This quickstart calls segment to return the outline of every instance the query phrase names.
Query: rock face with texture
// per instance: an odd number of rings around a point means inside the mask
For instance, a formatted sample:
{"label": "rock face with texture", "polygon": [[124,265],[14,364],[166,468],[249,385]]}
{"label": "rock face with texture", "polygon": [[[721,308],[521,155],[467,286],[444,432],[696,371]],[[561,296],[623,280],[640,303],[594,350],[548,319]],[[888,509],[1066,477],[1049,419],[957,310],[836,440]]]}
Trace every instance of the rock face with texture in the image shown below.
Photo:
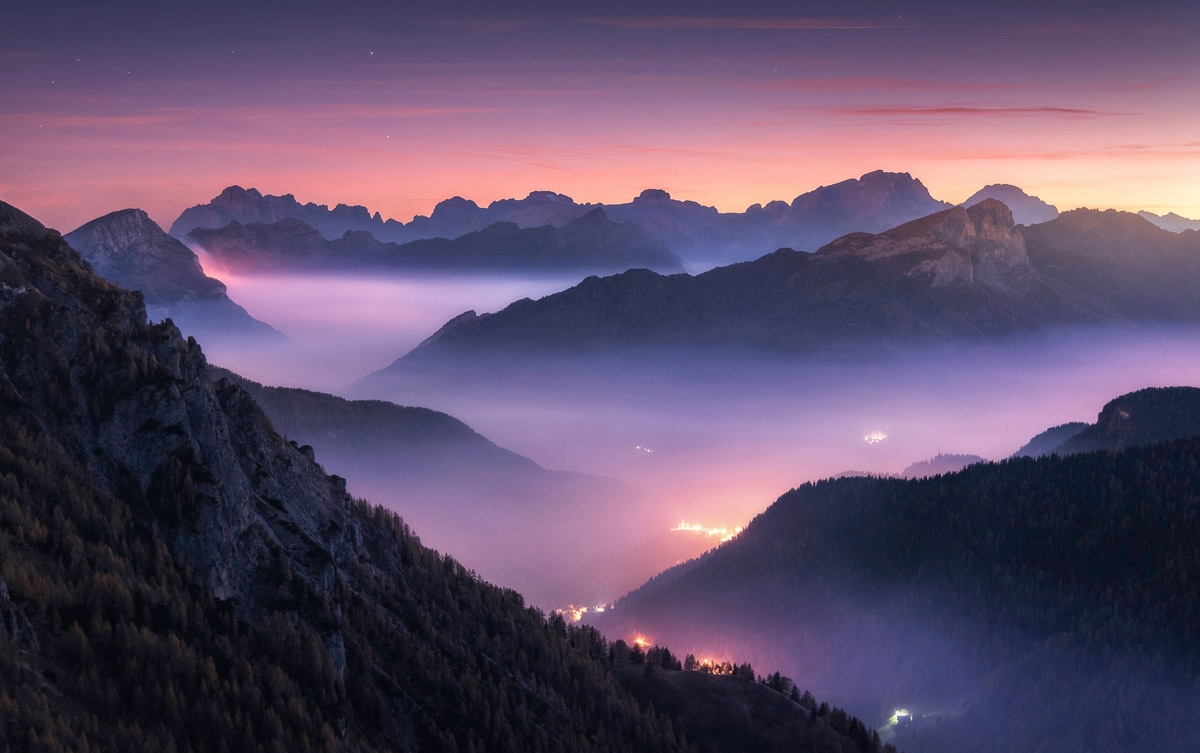
{"label": "rock face with texture", "polygon": [[187,334],[199,336],[241,334],[280,339],[281,335],[266,324],[253,318],[240,306],[229,299],[224,283],[205,274],[195,254],[181,242],[164,232],[141,209],[128,209],[109,214],[92,221],[64,236],[65,240],[83,256],[101,276],[127,289],[141,291],[149,314],[155,320],[170,318]]}
{"label": "rock face with texture", "polygon": [[889,259],[906,260],[909,267],[901,272],[908,277],[932,277],[932,287],[943,287],[956,283],[968,285],[976,283],[1000,289],[1028,289],[1032,283],[1032,272],[1023,237],[1014,225],[1011,213],[1003,203],[988,199],[967,209],[955,207],[903,225],[876,236],[857,233],[836,242],[817,253],[830,258],[853,257],[870,261]]}
{"label": "rock face with texture", "polygon": [[0,630],[8,640],[20,648],[35,652],[39,650],[40,644],[35,631],[28,618],[11,600],[6,582],[0,577]]}
{"label": "rock face with texture", "polygon": [[[68,244],[7,205],[0,205],[0,237],[5,240],[0,262],[3,295],[0,311],[7,321],[24,316],[29,326],[5,328],[5,380],[27,411],[53,418],[49,427],[113,494],[132,492],[147,497],[184,488],[194,508],[177,512],[193,522],[173,531],[174,544],[218,598],[233,599],[253,613],[259,572],[282,544],[297,553],[298,575],[314,585],[329,582],[340,558],[348,555],[350,501],[343,488],[300,452],[283,442],[245,392],[227,385],[208,386],[207,363],[194,340],[185,340],[172,324],[148,324],[140,295],[131,295],[92,276]],[[88,228],[89,237],[129,243],[144,214],[118,216],[111,232],[99,227]],[[75,364],[66,370],[54,364]]]}

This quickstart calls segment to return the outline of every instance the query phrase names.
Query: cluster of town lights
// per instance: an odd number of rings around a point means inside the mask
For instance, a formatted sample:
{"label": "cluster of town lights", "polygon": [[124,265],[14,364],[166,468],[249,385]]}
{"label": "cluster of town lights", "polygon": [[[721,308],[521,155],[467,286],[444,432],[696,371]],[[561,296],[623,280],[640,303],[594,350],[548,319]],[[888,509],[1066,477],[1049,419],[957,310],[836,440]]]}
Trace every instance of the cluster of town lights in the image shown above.
{"label": "cluster of town lights", "polygon": [[722,527],[707,527],[698,523],[691,523],[681,520],[677,526],[670,530],[674,532],[688,532],[706,535],[711,538],[718,538],[721,543],[727,542],[742,532],[743,527],[738,526],[731,529]]}

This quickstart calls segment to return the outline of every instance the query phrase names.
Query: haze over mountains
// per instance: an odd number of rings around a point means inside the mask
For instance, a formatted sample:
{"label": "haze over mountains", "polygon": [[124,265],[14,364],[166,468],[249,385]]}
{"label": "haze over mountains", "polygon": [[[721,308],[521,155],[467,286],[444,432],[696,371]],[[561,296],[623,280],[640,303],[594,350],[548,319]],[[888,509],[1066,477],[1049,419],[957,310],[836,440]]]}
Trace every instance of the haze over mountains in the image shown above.
{"label": "haze over mountains", "polygon": [[664,190],[646,190],[628,204],[579,204],[567,196],[546,191],[530,193],[525,199],[504,199],[483,207],[458,196],[439,203],[429,217],[418,216],[406,224],[369,215],[365,208],[340,205],[331,210],[321,205],[300,204],[291,196],[264,196],[255,190],[231,186],[209,203],[188,209],[172,224],[171,233],[181,238],[199,227],[209,229],[223,228],[232,222],[270,224],[286,218],[301,220],[332,240],[349,231],[367,231],[380,241],[404,242],[439,237],[451,239],[484,229],[497,222],[514,223],[520,227],[563,226],[600,208],[613,222],[631,222],[689,263],[703,267],[754,258],[780,247],[812,250],[843,234],[857,230],[875,232],[950,206],[932,198],[921,182],[904,173],[875,172],[801,194],[791,202],[776,201],[750,207],[743,213],[723,213],[695,202],[675,200]]}
{"label": "haze over mountains", "polygon": [[523,229],[510,222],[497,222],[451,239],[433,238],[400,244],[379,242],[368,231],[348,231],[340,238],[328,241],[314,228],[290,217],[270,224],[233,222],[219,229],[194,228],[184,238],[203,248],[216,263],[233,274],[293,273],[297,272],[416,271],[515,273],[609,272],[642,267],[669,273],[683,270],[680,259],[632,224],[612,222],[601,209],[594,209],[560,227],[547,225]]}
{"label": "haze over mountains", "polygon": [[[575,602],[594,604],[636,586],[645,575],[701,553],[710,546],[703,538],[681,536],[662,526],[632,527],[627,523],[654,502],[644,491],[604,478],[542,468],[529,459],[497,446],[454,417],[424,408],[401,406],[378,400],[353,401],[307,390],[263,386],[222,369],[212,368],[213,379],[227,379],[249,392],[284,437],[310,447],[326,469],[345,478],[351,493],[404,513],[406,520],[422,532],[424,541],[441,550],[456,552],[463,563],[496,583],[518,589],[532,603],[550,610]],[[539,542],[529,546],[531,535]]]}
{"label": "haze over mountains", "polygon": [[570,290],[535,301],[520,301],[495,314],[467,313],[452,320],[392,367],[457,358],[486,358],[499,353],[596,350],[616,347],[749,348],[791,353],[836,349],[997,338],[1069,325],[1151,322],[1193,322],[1200,318],[1200,304],[1194,292],[1200,281],[1200,233],[1171,234],[1130,213],[1073,210],[1048,223],[1017,228],[1007,207],[990,198],[970,207],[945,210],[878,234],[852,233],[810,255],[784,249],[751,262],[718,268],[696,276],[662,276],[641,269],[605,278],[589,278]]}
{"label": "haze over mountains", "polygon": [[[807,707],[758,686],[750,693],[711,674],[655,685],[630,681],[604,637],[526,608],[520,594],[487,585],[450,557],[427,549],[395,514],[348,496],[344,480],[326,475],[307,450],[283,439],[246,392],[226,379],[213,380],[200,347],[172,325],[148,323],[141,298],[98,278],[58,234],[0,202],[0,403],[0,671],[0,744],[35,750],[218,750],[232,742],[266,750],[448,750],[452,749],[690,751],[699,716],[757,741],[768,739],[748,726],[747,713],[799,730],[820,753],[883,750],[859,721],[809,701]],[[777,737],[767,750],[786,750],[790,742]],[[670,670],[641,666],[640,678]]]}
{"label": "haze over mountains", "polygon": [[[1163,665],[1194,666],[1172,617],[1196,608],[1170,585],[1196,569],[1164,523],[1189,514],[1193,492],[1169,480],[1193,465],[1194,391],[1176,389],[1129,394],[1107,405],[1094,426],[1077,421],[1105,397],[1138,385],[1195,382],[1200,233],[1169,233],[1132,214],[1079,209],[1024,226],[989,191],[1021,203],[1020,189],[996,185],[969,200],[871,232],[850,232],[810,253],[784,249],[694,276],[632,269],[486,314],[457,316],[387,370],[357,384],[353,392],[437,411],[258,384],[203,366],[203,389],[172,376],[181,395],[216,393],[238,432],[261,421],[242,401],[260,402],[285,450],[249,442],[256,480],[299,500],[303,493],[272,477],[273,457],[316,459],[347,480],[345,490],[401,511],[438,548],[463,558],[434,577],[440,558],[405,542],[412,576],[439,592],[414,598],[475,631],[471,570],[520,588],[540,606],[605,603],[649,574],[720,540],[785,488],[847,467],[889,475],[918,457],[904,472],[929,481],[867,478],[804,486],[798,493],[819,511],[798,524],[772,517],[792,538],[762,538],[761,524],[746,531],[765,555],[738,561],[733,575],[713,575],[707,562],[727,561],[729,545],[657,579],[607,617],[611,640],[643,630],[674,649],[782,667],[881,726],[895,708],[910,705],[932,715],[923,725],[882,727],[918,753],[976,747],[975,729],[990,737],[980,750],[1104,750],[1109,745],[1185,750],[1199,740],[1187,714],[1196,695]],[[379,277],[399,281],[418,264],[378,277],[382,255],[404,249],[353,230],[332,241],[294,217],[197,231],[268,286],[296,288],[299,304],[345,339],[379,337],[380,322],[405,316],[400,295],[381,308],[331,306],[306,291],[339,286],[364,299]],[[21,397],[47,368],[49,390],[121,366],[141,385],[128,394],[116,388],[90,407],[92,429],[69,430],[67,445],[88,446],[93,429],[131,448],[102,451],[101,469],[164,454],[157,435],[184,436],[197,448],[226,431],[203,417],[168,423],[171,401],[151,389],[168,375],[124,342],[62,354],[47,333],[72,328],[59,319],[30,349],[51,354],[19,377]],[[409,253],[448,258],[502,280],[483,254],[551,247],[573,228],[666,251],[644,226],[679,221],[676,237],[731,228],[728,217],[649,190],[637,199],[643,224],[615,222],[610,207],[535,228],[493,223],[454,239],[418,242]],[[195,543],[188,514],[208,492],[205,462],[177,453],[178,467],[157,467],[143,497],[167,500],[142,521]],[[689,687],[687,674],[660,678],[617,660],[607,681],[690,730],[698,729],[694,703],[667,694]],[[102,233],[96,259],[128,254],[132,272],[160,270],[128,285],[170,290],[172,265],[196,271],[195,255],[142,253],[145,230]],[[1124,521],[1163,550],[1146,571],[1170,573],[1151,582],[1077,575],[1103,561],[1129,561]],[[0,608],[9,632],[27,647],[71,626],[26,615],[36,589],[23,580]],[[457,711],[417,713],[420,740],[493,740],[497,720],[468,721]],[[880,173],[820,190],[809,201],[759,209],[779,215],[877,196],[880,183],[915,184]],[[313,552],[288,538],[311,529],[268,488],[256,510],[285,551]],[[293,567],[294,625],[314,618],[322,642],[330,615],[303,607],[321,593],[307,560]],[[1009,452],[1042,426],[1052,425],[1017,454],[1060,456],[1095,447],[1121,453],[1072,465],[1061,458],[953,469]],[[545,194],[504,205],[515,216],[578,208],[567,197]],[[1137,717],[1151,716],[1155,704],[1181,743],[1112,716],[1119,703]],[[262,348],[243,361],[280,369],[279,384],[294,384],[305,370]],[[789,723],[827,721],[843,746],[862,730],[805,706]],[[107,400],[154,414],[127,439],[115,438],[135,418],[107,419]],[[289,581],[216,573],[244,579],[236,601],[248,603]],[[738,617],[674,608],[708,589]],[[491,209],[458,202],[442,207],[440,221],[467,221]],[[1147,456],[1125,448],[1172,435],[1186,443]],[[606,652],[592,636],[563,630],[569,643],[598,658]],[[1071,500],[1098,499],[1105,515],[1077,521]],[[1107,583],[1120,591],[1116,616],[1094,610]],[[9,236],[42,237],[44,231],[15,214]],[[382,362],[404,350],[357,345],[362,357]],[[432,678],[458,689],[480,680],[446,679],[431,668],[404,691]],[[776,630],[761,606],[804,618]],[[1096,544],[1074,563],[1056,559],[1081,541]],[[1050,499],[1050,517],[1080,525],[1064,531],[1038,518]],[[132,211],[101,219],[118,227],[141,219]],[[73,634],[51,650],[81,656]],[[1067,699],[1104,697],[1084,713]],[[412,284],[437,289],[438,277],[413,275]],[[1037,538],[1013,555],[1018,530]],[[820,657],[814,665],[793,660],[815,646]],[[472,641],[434,618],[437,633]],[[59,426],[74,409],[35,420]],[[15,302],[28,282],[6,279]],[[1004,721],[981,715],[982,703],[998,709]],[[316,519],[317,532],[349,524]],[[189,273],[183,289],[209,284]],[[963,543],[929,542],[930,531]],[[95,340],[114,328],[88,325]],[[363,372],[341,365],[346,383]],[[55,377],[57,363],[81,364]],[[793,539],[814,545],[797,555]]]}
{"label": "haze over mountains", "polygon": [[1200,231],[1200,220],[1183,217],[1173,212],[1168,213],[1165,215],[1158,215],[1154,213],[1143,210],[1138,212],[1138,215],[1159,227],[1172,232],[1182,232],[1186,230],[1193,230]]}

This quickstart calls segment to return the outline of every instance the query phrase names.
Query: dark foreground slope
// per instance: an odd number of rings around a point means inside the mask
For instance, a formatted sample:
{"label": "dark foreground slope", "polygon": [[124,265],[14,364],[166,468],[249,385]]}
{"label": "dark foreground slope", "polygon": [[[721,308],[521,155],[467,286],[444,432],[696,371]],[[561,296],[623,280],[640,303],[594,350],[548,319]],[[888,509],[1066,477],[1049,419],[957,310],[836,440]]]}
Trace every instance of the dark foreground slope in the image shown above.
{"label": "dark foreground slope", "polygon": [[627,694],[602,658],[606,647],[595,634],[547,622],[515,593],[484,584],[450,558],[423,547],[396,515],[349,498],[340,479],[328,476],[300,449],[282,440],[247,394],[227,381],[211,384],[202,352],[170,325],[149,325],[140,299],[93,276],[61,237],[5,204],[0,204],[0,698],[0,748],[7,750],[285,751],[320,750],[685,750],[680,729]]}
{"label": "dark foreground slope", "polygon": [[1186,439],[1134,449],[972,466],[959,473],[926,480],[846,479],[809,484],[787,493],[751,523],[739,537],[702,558],[654,578],[597,619],[601,629],[617,634],[638,630],[683,651],[721,651],[789,669],[801,685],[819,690],[879,725],[896,708],[909,708],[918,721],[896,739],[905,749],[920,751],[1194,751],[1200,743],[1200,684],[1200,549],[1200,439]]}

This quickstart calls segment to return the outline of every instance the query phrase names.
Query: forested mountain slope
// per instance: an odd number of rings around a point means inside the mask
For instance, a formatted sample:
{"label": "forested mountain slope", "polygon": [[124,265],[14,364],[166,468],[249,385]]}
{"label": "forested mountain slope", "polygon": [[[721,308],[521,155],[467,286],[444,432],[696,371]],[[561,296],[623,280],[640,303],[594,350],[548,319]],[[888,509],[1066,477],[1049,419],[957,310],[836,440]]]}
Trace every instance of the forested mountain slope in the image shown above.
{"label": "forested mountain slope", "polygon": [[1200,548],[1200,439],[1180,439],[1147,447],[972,466],[958,473],[925,480],[850,478],[804,485],[784,495],[733,540],[704,557],[654,578],[595,621],[606,632],[641,631],[682,651],[725,652],[787,669],[801,685],[831,695],[869,720],[905,706],[927,720],[899,737],[898,744],[915,751],[1194,751],[1200,742],[1200,685]]}
{"label": "forested mountain slope", "polygon": [[[342,479],[326,475],[307,453],[281,439],[248,394],[226,380],[212,384],[201,349],[169,324],[149,325],[141,299],[96,277],[61,237],[5,203],[0,207],[0,749],[15,751],[137,750],[141,751],[692,750],[671,719],[630,696],[606,661],[606,644],[596,633],[547,621],[516,593],[487,585],[450,558],[424,547],[396,515],[347,496]],[[851,740],[842,736],[834,750],[850,750]]]}

